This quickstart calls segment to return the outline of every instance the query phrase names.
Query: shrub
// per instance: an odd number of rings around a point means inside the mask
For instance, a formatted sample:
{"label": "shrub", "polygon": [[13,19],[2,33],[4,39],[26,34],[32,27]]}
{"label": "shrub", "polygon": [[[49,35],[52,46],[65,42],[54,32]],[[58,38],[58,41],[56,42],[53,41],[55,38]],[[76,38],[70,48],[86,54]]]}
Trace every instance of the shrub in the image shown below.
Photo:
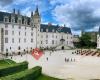
{"label": "shrub", "polygon": [[18,72],[22,71],[28,68],[28,62],[24,62],[20,63],[14,64],[4,67],[0,68],[0,77],[5,76]]}
{"label": "shrub", "polygon": [[25,70],[18,73],[16,73],[12,75],[6,76],[1,78],[1,80],[34,80],[41,75],[41,72],[42,68],[38,66],[36,67],[35,67],[29,70]]}

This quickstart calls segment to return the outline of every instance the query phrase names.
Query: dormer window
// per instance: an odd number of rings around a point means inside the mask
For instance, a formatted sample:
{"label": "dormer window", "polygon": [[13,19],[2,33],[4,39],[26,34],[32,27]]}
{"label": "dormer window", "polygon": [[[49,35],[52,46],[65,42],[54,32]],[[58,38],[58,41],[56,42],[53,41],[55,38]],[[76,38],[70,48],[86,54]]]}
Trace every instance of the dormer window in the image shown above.
{"label": "dormer window", "polygon": [[46,32],[48,32],[48,29],[46,29]]}
{"label": "dormer window", "polygon": [[6,15],[4,18],[4,22],[9,22],[9,19]]}
{"label": "dormer window", "polygon": [[54,32],[54,29],[51,31]]}
{"label": "dormer window", "polygon": [[43,29],[41,29],[41,32],[43,32]]}

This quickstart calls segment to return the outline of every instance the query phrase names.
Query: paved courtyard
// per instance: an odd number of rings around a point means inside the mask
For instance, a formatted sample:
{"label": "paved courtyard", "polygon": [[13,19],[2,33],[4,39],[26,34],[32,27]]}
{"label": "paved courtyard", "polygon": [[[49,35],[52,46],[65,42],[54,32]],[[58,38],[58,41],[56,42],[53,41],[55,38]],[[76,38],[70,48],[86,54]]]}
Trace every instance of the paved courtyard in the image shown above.
{"label": "paved courtyard", "polygon": [[16,56],[12,58],[13,60],[17,62],[21,62],[25,60],[27,60],[29,63],[29,68],[31,68],[38,65],[41,66],[42,66],[43,70],[42,68],[42,73],[43,73],[50,76],[63,79],[66,80],[85,80],[96,79],[100,79],[100,57],[90,56],[82,56],[74,54],[71,53],[75,50],[66,50],[62,51],[62,50],[60,51],[55,51],[51,53],[50,51],[45,51],[43,56],[38,60],[35,60],[33,56],[29,54],[21,56]]}

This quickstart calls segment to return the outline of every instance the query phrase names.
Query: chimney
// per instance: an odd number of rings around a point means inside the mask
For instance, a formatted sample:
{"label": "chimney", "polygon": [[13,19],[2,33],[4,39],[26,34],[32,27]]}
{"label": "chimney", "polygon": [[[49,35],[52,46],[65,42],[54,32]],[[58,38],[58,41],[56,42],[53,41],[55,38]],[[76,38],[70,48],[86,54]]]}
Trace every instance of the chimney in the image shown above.
{"label": "chimney", "polygon": [[18,10],[18,15],[20,15],[20,10]]}
{"label": "chimney", "polygon": [[13,10],[13,14],[15,14],[15,7]]}

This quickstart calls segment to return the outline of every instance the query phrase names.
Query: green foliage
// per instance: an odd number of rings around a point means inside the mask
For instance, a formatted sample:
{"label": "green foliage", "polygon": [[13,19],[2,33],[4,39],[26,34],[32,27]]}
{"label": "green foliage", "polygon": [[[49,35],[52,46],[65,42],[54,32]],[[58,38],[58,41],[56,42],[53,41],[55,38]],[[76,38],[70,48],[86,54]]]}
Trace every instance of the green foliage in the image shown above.
{"label": "green foliage", "polygon": [[82,37],[79,38],[80,42],[80,46],[83,47],[90,47],[91,39],[91,37],[87,34],[83,34]]}
{"label": "green foliage", "polygon": [[7,66],[12,64],[16,64],[17,63],[9,59],[2,59],[4,60],[0,60],[0,68],[4,66]]}
{"label": "green foliage", "polygon": [[1,78],[1,80],[34,80],[41,75],[42,68],[38,66],[36,67],[35,67],[29,70],[25,70],[18,73],[15,73],[15,74],[4,77]]}
{"label": "green foliage", "polygon": [[1,68],[0,69],[0,77],[6,76],[14,73],[22,71],[28,68],[28,63],[26,62],[21,62],[23,63],[14,64],[8,65],[10,66],[5,66]]}
{"label": "green foliage", "polygon": [[88,34],[84,34],[79,38],[79,42],[76,46],[79,48],[96,48],[96,43],[95,42],[91,42],[91,36]]}

